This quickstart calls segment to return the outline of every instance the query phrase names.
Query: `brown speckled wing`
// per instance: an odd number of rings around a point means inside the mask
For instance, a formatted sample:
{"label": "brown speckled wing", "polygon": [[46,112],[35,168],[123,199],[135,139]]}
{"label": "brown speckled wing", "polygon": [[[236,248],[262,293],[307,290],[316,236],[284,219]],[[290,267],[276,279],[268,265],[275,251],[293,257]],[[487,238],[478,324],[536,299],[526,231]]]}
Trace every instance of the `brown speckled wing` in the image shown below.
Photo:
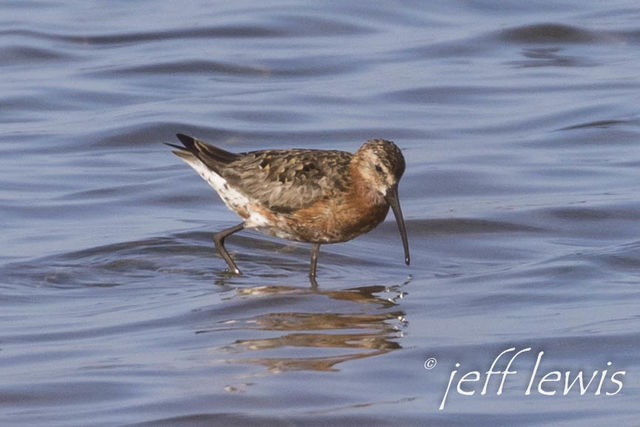
{"label": "brown speckled wing", "polygon": [[256,200],[273,211],[286,213],[309,206],[319,200],[335,197],[350,185],[349,163],[353,155],[343,151],[331,151],[300,149],[291,150],[267,150],[244,153],[237,159],[227,164],[220,172],[229,184],[250,198]]}

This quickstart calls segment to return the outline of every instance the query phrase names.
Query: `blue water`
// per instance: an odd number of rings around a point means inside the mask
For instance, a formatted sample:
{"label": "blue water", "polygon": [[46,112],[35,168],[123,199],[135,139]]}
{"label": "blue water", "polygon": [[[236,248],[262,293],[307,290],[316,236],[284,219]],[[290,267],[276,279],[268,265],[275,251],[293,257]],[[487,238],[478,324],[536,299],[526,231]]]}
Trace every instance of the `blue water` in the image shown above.
{"label": "blue water", "polygon": [[[171,2],[167,1],[59,2],[25,0],[0,3],[0,425],[547,425],[637,425],[640,388],[640,77],[640,9],[634,1],[422,2]],[[208,186],[161,143],[174,141],[177,132],[193,135],[232,151],[298,147],[355,151],[368,138],[395,140],[408,162],[399,190],[412,250],[412,265],[406,268],[393,216],[372,232],[347,243],[321,247],[317,291],[307,283],[309,248],[244,230],[226,241],[245,275],[229,276],[213,246],[212,233],[239,222]],[[565,385],[579,374],[592,381],[584,392]],[[511,372],[503,373],[516,351]]]}

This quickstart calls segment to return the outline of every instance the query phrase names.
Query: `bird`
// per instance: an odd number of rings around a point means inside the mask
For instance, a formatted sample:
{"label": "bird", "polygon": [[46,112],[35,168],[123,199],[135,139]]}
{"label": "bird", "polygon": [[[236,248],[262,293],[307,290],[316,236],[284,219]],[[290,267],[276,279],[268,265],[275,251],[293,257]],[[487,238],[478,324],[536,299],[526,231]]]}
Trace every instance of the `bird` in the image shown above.
{"label": "bird", "polygon": [[223,245],[226,238],[244,229],[255,229],[265,234],[292,241],[311,243],[309,278],[312,285],[317,286],[317,265],[320,245],[345,242],[372,230],[386,218],[390,207],[393,211],[402,242],[406,265],[410,264],[409,246],[405,224],[398,196],[398,184],[405,170],[406,163],[400,148],[393,142],[383,139],[369,139],[354,153],[336,150],[298,149],[271,149],[238,153],[231,152],[179,132],[176,136],[183,145],[164,143],[175,149],[172,152],[196,171],[218,194],[227,207],[242,217],[242,222],[214,234],[215,247],[233,274],[240,275],[240,270]]}

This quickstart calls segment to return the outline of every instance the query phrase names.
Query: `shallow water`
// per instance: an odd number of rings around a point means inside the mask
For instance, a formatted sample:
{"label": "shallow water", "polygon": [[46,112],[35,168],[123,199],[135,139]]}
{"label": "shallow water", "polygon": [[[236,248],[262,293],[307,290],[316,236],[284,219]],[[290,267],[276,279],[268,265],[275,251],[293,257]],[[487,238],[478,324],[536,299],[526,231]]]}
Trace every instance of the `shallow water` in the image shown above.
{"label": "shallow water", "polygon": [[[630,425],[637,422],[640,369],[640,222],[640,115],[640,10],[632,1],[533,2],[389,2],[379,5],[344,2],[190,2],[55,2],[30,0],[0,4],[0,216],[3,230],[0,239],[0,423],[4,425],[252,425],[288,424],[505,425]],[[391,138],[403,149],[408,165],[399,190],[412,250],[412,266],[404,266],[400,239],[392,216],[375,230],[348,243],[321,247],[317,291],[307,281],[309,249],[245,230],[226,241],[245,276],[228,276],[212,245],[212,233],[238,222],[206,184],[160,142],[174,142],[176,131],[194,135],[234,151],[292,147],[355,150],[369,137]],[[484,394],[485,373],[500,353],[511,348],[492,369],[503,372],[512,354],[522,349],[498,395],[502,374],[491,375]],[[564,396],[565,378],[579,374],[595,379],[583,394],[575,387]],[[539,384],[543,375],[559,370],[562,380]],[[478,371],[479,381],[456,382],[469,371]],[[524,393],[533,374],[533,392]]]}

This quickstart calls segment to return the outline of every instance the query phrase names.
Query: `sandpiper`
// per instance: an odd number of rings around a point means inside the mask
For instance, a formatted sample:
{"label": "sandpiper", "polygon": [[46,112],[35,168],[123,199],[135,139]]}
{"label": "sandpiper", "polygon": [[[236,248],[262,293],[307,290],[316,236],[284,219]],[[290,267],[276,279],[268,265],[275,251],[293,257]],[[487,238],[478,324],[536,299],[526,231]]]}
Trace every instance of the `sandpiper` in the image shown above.
{"label": "sandpiper", "polygon": [[238,153],[229,152],[186,135],[176,134],[183,145],[166,144],[177,149],[172,152],[183,160],[214,188],[228,208],[235,212],[243,219],[242,223],[213,234],[216,248],[233,273],[242,274],[224,246],[225,238],[245,228],[254,228],[266,234],[289,240],[312,243],[309,277],[312,284],[316,285],[316,271],[320,244],[345,242],[371,230],[384,220],[391,206],[394,213],[403,244],[406,265],[411,262],[405,226],[398,198],[398,183],[405,170],[405,161],[401,151],[393,142],[381,139],[373,139],[366,142],[354,153],[332,150],[296,149],[266,150]]}

